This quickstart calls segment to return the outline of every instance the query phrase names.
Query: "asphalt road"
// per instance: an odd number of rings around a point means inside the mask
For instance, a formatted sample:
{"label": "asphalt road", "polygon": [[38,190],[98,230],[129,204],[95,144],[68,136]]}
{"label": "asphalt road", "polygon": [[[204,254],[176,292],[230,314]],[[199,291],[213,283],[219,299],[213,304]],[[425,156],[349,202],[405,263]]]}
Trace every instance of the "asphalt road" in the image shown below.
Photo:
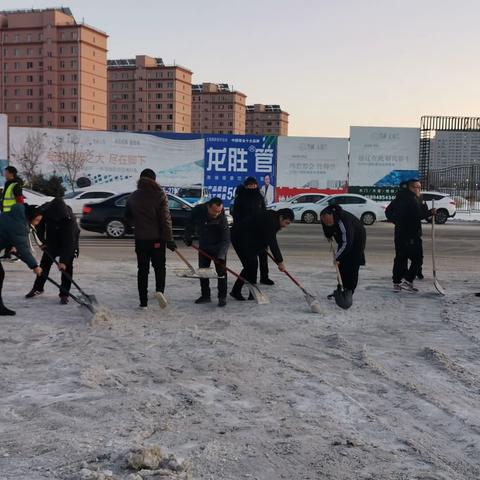
{"label": "asphalt road", "polygon": [[[480,224],[458,223],[448,223],[444,225],[436,225],[436,252],[440,262],[450,260],[457,264],[458,268],[480,271]],[[287,229],[281,232],[278,237],[285,260],[292,259],[300,263],[308,263],[313,259],[323,260],[331,256],[320,225],[293,224]],[[99,259],[126,261],[135,261],[134,243],[132,238],[116,239],[110,239],[103,235],[82,231],[80,245],[81,255]],[[367,227],[367,244],[366,255],[368,264],[390,262],[393,257],[393,225],[385,223],[381,223]],[[430,225],[423,224],[425,258],[431,254]],[[179,246],[192,260],[195,255],[192,250],[186,248],[181,240],[176,240]]]}

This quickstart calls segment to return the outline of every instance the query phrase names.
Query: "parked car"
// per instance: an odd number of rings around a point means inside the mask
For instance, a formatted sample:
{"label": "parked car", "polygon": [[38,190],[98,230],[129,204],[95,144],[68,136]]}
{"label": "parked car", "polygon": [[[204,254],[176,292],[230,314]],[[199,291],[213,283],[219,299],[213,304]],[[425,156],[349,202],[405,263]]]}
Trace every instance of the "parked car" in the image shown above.
{"label": "parked car", "polygon": [[[453,218],[456,214],[457,206],[457,202],[451,197],[447,194],[438,192],[426,191],[422,193],[423,199],[426,203],[429,209],[433,208],[433,204],[437,211],[435,218],[437,224],[444,224],[449,218]],[[384,205],[384,209],[387,207],[390,202]]]}
{"label": "parked car", "polygon": [[79,191],[71,192],[67,194],[63,197],[65,203],[71,207],[74,214],[79,215],[82,213],[83,206],[87,203],[90,203],[94,201],[100,201],[112,196],[116,194],[116,192],[100,189],[90,189],[86,191]]}
{"label": "parked car", "polygon": [[434,206],[436,209],[435,222],[438,224],[444,224],[449,218],[453,218],[456,214],[456,209],[457,209],[455,200],[447,194],[438,192],[430,191],[422,192],[423,199],[426,203],[429,209],[433,207],[433,199],[434,201]]}
{"label": "parked car", "polygon": [[309,193],[305,194],[299,194],[287,200],[282,201],[273,203],[268,206],[267,209],[278,210],[284,208],[292,208],[294,205],[308,203],[314,203],[326,197],[326,194],[316,193]]}
{"label": "parked car", "polygon": [[381,204],[363,196],[356,194],[334,194],[326,197],[315,203],[310,203],[292,207],[296,221],[300,221],[306,223],[314,223],[319,221],[320,213],[323,209],[329,205],[340,205],[346,211],[351,213],[361,220],[364,225],[371,225],[377,221],[382,221],[385,217],[384,209]]}
{"label": "parked car", "polygon": [[177,196],[193,205],[200,204],[198,203],[203,203],[209,199],[210,197],[208,189],[199,185],[195,185],[187,187],[182,187],[177,191]]}
{"label": "parked car", "polygon": [[54,199],[54,197],[52,196],[48,196],[38,192],[31,190],[27,188],[23,188],[22,191],[23,191],[23,195],[25,198],[25,203],[32,205],[40,206]]}
{"label": "parked car", "polygon": [[[124,216],[127,199],[130,193],[121,193],[108,198],[102,201],[84,204],[82,215],[80,219],[80,227],[85,230],[94,232],[103,233],[112,238],[121,238],[128,234],[133,233],[132,229],[125,223]],[[183,235],[184,229],[192,208],[192,205],[184,200],[172,194],[167,193],[168,203],[171,214],[174,234],[179,236]]]}

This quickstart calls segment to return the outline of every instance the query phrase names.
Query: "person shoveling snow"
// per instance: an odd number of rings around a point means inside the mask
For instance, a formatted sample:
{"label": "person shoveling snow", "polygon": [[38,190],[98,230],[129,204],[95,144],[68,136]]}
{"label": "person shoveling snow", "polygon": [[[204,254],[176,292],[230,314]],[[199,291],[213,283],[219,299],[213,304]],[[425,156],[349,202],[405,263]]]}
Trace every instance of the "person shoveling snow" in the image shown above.
{"label": "person shoveling snow", "polygon": [[331,205],[322,210],[320,217],[324,233],[326,237],[330,242],[333,251],[332,242],[334,238],[338,245],[337,250],[333,252],[335,266],[337,271],[337,289],[329,296],[334,298],[338,306],[344,309],[348,309],[352,305],[353,295],[358,283],[358,275],[360,266],[365,265],[365,257],[364,253],[366,242],[366,232],[364,227],[358,219],[353,215],[345,211],[338,205]]}
{"label": "person shoveling snow", "polygon": [[[192,246],[192,239],[195,234],[199,239],[199,247],[207,253],[218,260],[214,263],[218,277],[218,306],[223,308],[226,304],[227,284],[226,258],[230,241],[230,234],[227,220],[224,212],[223,203],[220,198],[216,197],[211,199],[205,204],[201,204],[194,207],[186,227],[184,241],[187,246]],[[201,295],[195,302],[197,304],[207,303],[211,302],[211,294],[208,276],[202,278],[201,271],[210,267],[211,259],[199,252],[198,257],[198,262],[200,269],[197,273],[200,277]]]}
{"label": "person shoveling snow", "polygon": [[[40,212],[30,207],[20,204],[15,204],[9,213],[0,215],[0,251],[8,247],[14,246],[12,252],[32,269],[34,273],[38,276],[42,274],[42,270],[38,263],[31,253],[28,238],[28,232],[26,210],[29,218],[29,223],[34,226],[41,222],[42,216]],[[16,315],[16,312],[8,308],[3,304],[2,295],[2,289],[5,276],[6,275],[0,261],[0,316]]]}

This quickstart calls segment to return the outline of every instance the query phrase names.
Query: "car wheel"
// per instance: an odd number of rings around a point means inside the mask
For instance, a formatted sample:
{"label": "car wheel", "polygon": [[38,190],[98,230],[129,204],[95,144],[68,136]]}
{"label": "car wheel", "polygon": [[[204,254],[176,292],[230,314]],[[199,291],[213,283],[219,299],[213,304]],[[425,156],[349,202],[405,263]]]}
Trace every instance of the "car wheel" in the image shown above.
{"label": "car wheel", "polygon": [[376,217],[374,213],[370,212],[366,212],[361,215],[361,221],[363,224],[368,226],[374,224],[376,220]]}
{"label": "car wheel", "polygon": [[438,224],[445,224],[449,216],[448,211],[444,209],[438,209],[435,216],[435,222]]}
{"label": "car wheel", "polygon": [[113,238],[121,238],[125,235],[126,231],[126,225],[120,220],[116,219],[112,219],[107,222],[105,227],[105,231],[108,237]]}
{"label": "car wheel", "polygon": [[303,213],[301,218],[302,220],[302,222],[309,224],[315,223],[317,220],[317,216],[315,212],[311,211],[307,211]]}

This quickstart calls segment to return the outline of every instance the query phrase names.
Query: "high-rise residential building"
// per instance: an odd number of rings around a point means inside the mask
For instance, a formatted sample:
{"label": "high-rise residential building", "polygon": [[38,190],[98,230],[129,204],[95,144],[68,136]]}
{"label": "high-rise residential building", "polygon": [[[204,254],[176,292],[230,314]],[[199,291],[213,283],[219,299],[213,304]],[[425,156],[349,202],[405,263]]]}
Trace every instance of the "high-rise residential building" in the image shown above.
{"label": "high-rise residential building", "polygon": [[281,109],[279,105],[270,105],[257,104],[253,105],[248,105],[246,109],[246,134],[288,136],[288,120],[289,114]]}
{"label": "high-rise residential building", "polygon": [[480,164],[480,132],[470,131],[439,131],[435,131],[435,135],[430,141],[430,169],[438,169],[461,165]]}
{"label": "high-rise residential building", "polygon": [[246,95],[231,88],[226,84],[203,83],[203,84],[192,86],[192,133],[245,134],[245,108]]}
{"label": "high-rise residential building", "polygon": [[144,55],[139,55],[134,59],[108,60],[108,130],[139,131],[160,131],[186,133],[191,133],[191,105],[192,89],[191,82],[192,72],[186,68],[176,65],[169,66],[164,64],[161,58],[155,58]]}
{"label": "high-rise residential building", "polygon": [[49,8],[43,9],[0,11],[0,112],[9,114],[9,125],[16,126],[71,128],[104,130],[107,126],[107,72],[106,65],[107,43],[107,34],[93,27],[76,21],[69,8]]}

